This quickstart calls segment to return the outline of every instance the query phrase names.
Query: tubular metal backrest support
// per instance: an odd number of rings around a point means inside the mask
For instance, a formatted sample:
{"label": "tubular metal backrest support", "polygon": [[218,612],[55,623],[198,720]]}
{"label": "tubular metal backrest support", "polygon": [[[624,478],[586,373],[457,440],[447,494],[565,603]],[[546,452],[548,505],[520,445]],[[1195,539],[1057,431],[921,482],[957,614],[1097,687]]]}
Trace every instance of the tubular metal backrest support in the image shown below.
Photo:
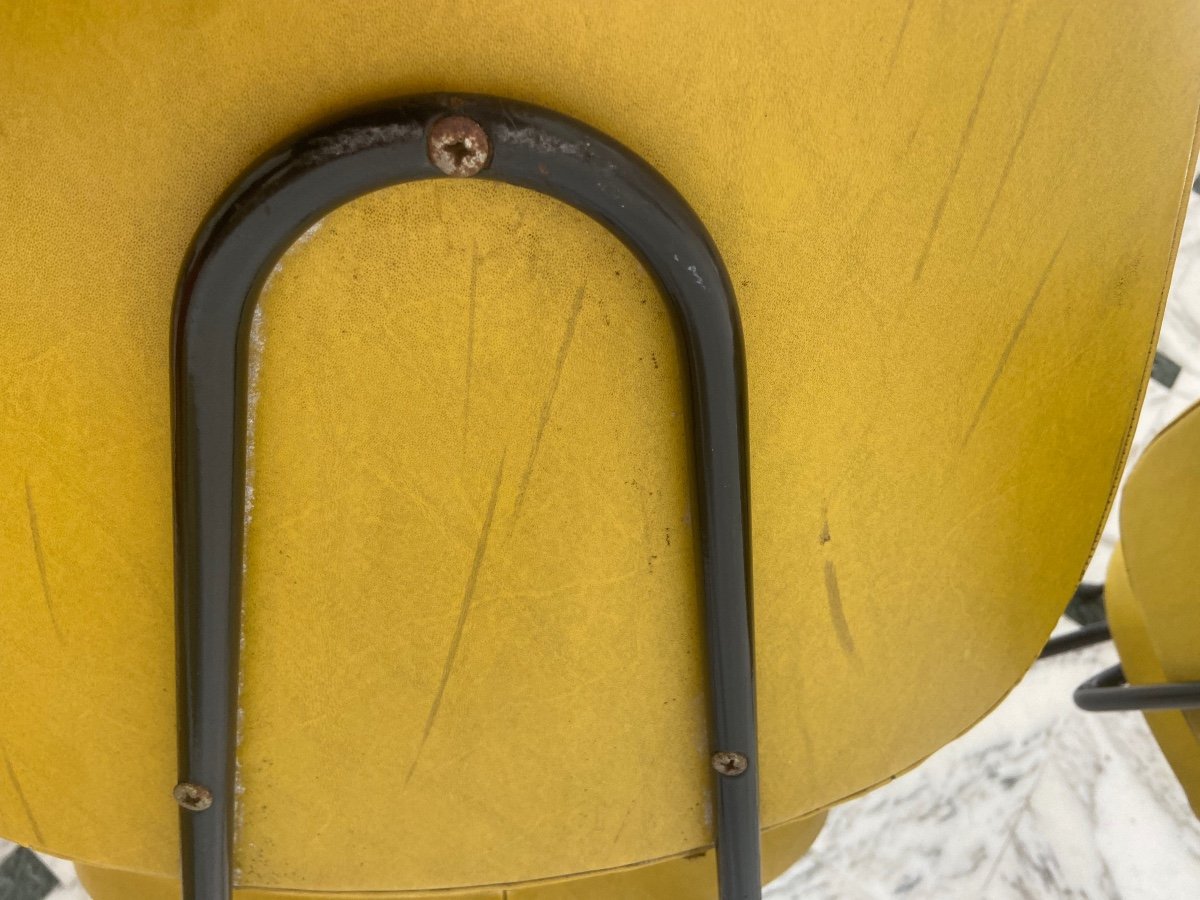
{"label": "tubular metal backrest support", "polygon": [[248,326],[266,275],[299,234],[333,209],[365,193],[400,183],[445,176],[428,155],[430,128],[453,115],[480,125],[491,145],[485,166],[476,176],[532,189],[564,201],[593,217],[633,249],[659,283],[681,328],[690,375],[696,484],[712,708],[710,732],[716,772],[716,839],[721,900],[760,898],[758,771],[752,637],[746,397],[742,336],[733,288],[706,229],[678,193],[648,164],[604,134],[556,113],[524,104],[485,96],[427,95],[400,99],[293,138],[254,165],[214,209],[197,235],[181,275],[176,298],[172,340],[180,789],[184,895],[187,900],[227,900],[231,896],[233,792],[242,580]]}

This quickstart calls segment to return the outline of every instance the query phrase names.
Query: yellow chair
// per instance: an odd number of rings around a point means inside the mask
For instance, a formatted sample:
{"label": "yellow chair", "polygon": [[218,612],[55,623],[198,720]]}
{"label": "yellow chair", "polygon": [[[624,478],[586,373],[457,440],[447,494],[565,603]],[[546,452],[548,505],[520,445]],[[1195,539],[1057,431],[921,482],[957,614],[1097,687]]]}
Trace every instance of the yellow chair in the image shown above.
{"label": "yellow chair", "polygon": [[[170,326],[177,277],[198,227],[249,163],[296,134],[362,105],[447,89],[513,98],[583,121],[644,157],[688,201],[724,259],[745,327],[760,790],[765,879],[800,857],[829,806],[889,780],[968,728],[1004,696],[1037,654],[1097,540],[1141,400],[1194,162],[1200,71],[1197,5],[1098,3],[753,3],[201,2],[177,5],[17,2],[0,9],[0,199],[15,215],[0,216],[0,549],[6,562],[0,589],[0,835],[77,861],[96,900],[176,896],[181,866],[177,806]],[[714,898],[712,751],[685,365],[666,304],[633,253],[579,210],[518,187],[466,177],[386,187],[331,211],[294,244],[266,282],[249,342],[247,501],[233,873],[240,897]]]}
{"label": "yellow chair", "polygon": [[1193,810],[1200,814],[1200,654],[1195,639],[1200,630],[1200,575],[1196,570],[1196,549],[1200,543],[1200,406],[1195,405],[1155,438],[1129,475],[1121,502],[1121,544],[1110,561],[1105,588],[1106,613],[1121,662],[1119,670],[1104,674],[1083,687],[1077,695],[1086,709],[1144,709],[1147,722],[1188,797]]}

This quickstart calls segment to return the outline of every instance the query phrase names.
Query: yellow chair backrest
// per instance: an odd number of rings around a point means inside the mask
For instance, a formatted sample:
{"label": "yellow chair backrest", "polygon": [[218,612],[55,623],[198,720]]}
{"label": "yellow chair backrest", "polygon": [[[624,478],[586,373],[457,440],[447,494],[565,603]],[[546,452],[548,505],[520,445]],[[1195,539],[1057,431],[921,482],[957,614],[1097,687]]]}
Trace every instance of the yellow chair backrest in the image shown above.
{"label": "yellow chair backrest", "polygon": [[[1193,165],[1200,76],[1196,3],[731,3],[205,2],[166,6],[15,1],[0,9],[0,523],[0,835],[105,869],[177,878],[169,332],[175,277],[198,223],[248,162],[300,128],[364,102],[429,90],[477,91],[532,101],[586,121],[641,153],[681,191],[713,234],[738,292],[747,345],[763,826],[771,832],[890,779],[969,727],[1007,692],[1038,652],[1096,541],[1142,395]],[[668,311],[639,263],[608,232],[573,209],[516,188],[470,181],[412,184],[371,194],[331,214],[286,256],[265,291],[256,336],[237,844],[238,882],[264,890],[519,893],[523,886],[705,853],[712,833],[701,618],[696,588],[685,385]],[[796,826],[792,860],[811,837],[812,821]]]}

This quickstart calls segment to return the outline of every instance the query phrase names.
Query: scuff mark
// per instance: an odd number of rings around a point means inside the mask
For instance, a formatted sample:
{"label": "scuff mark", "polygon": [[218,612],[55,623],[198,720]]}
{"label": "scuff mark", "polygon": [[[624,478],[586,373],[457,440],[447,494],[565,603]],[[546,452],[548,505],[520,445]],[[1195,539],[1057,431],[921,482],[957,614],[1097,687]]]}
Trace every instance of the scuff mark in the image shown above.
{"label": "scuff mark", "polygon": [[1059,27],[1049,54],[1042,68],[1036,88],[1027,105],[1015,139],[1011,147],[994,194],[975,241],[974,249],[977,249],[990,224],[993,215],[1010,173],[1018,151],[1023,141],[1033,113],[1039,102],[1042,91],[1048,79],[1048,75],[1057,56],[1065,28],[1074,10],[1072,9],[1064,18]]}
{"label": "scuff mark", "polygon": [[631,803],[622,819],[613,841],[613,846],[616,846],[627,825],[633,810],[637,804],[638,800],[636,797]]}
{"label": "scuff mark", "polygon": [[984,74],[972,108],[962,133],[951,173],[947,179],[932,218],[926,241],[914,270],[911,282],[916,283],[920,278],[930,253],[955,182],[974,128],[981,105],[991,78],[1000,45],[1012,12],[1011,2],[1006,8],[1004,16],[995,38]]}
{"label": "scuff mark", "polygon": [[[799,726],[799,734],[803,747],[804,759],[810,763],[816,759],[812,737],[807,717],[800,715],[797,719]],[[795,684],[797,695],[802,698],[806,695],[806,687],[803,676],[797,673],[795,677]]]}
{"label": "scuff mark", "polygon": [[821,545],[825,545],[831,541],[831,536],[828,509],[828,505],[823,506],[822,521],[822,527],[819,536],[819,541]]}
{"label": "scuff mark", "polygon": [[[1118,448],[1110,473],[1109,485],[1119,485],[1128,462],[1126,454],[1127,444],[1123,442]],[[1135,398],[1127,414],[1126,419],[1130,424],[1131,429],[1136,427],[1139,405],[1138,398]],[[1124,439],[1128,442],[1128,436]]]}
{"label": "scuff mark", "polygon": [[642,491],[637,482],[633,480],[632,485],[639,493],[642,514],[643,534],[643,544],[646,554],[647,573],[653,574],[656,557],[658,556],[652,552],[654,548],[650,514],[647,503],[647,498],[653,492]]}
{"label": "scuff mark", "polygon": [[1047,282],[1050,273],[1065,244],[1067,235],[1064,235],[1045,268],[1034,290],[1010,336],[1003,350],[962,442],[962,447],[966,447],[974,433],[1008,363],[1012,353],[1026,326]]}
{"label": "scuff mark", "polygon": [[414,776],[424,748],[436,721],[457,656],[476,590],[478,579],[486,553],[491,532],[505,464],[506,452],[500,460],[471,567],[466,578],[463,596],[456,625],[449,645],[440,679],[431,704],[420,740],[401,790],[406,788]]}
{"label": "scuff mark", "polygon": [[844,652],[853,655],[855,651],[855,644],[845,616],[835,565],[832,560],[827,560],[824,565],[824,574],[829,608],[836,634]]}
{"label": "scuff mark", "polygon": [[464,439],[468,421],[470,417],[471,393],[473,376],[478,270],[480,259],[477,239],[473,244],[469,285],[468,328],[466,347],[467,365],[463,415],[463,423]]}
{"label": "scuff mark", "polygon": [[513,514],[514,521],[519,515],[536,462],[545,429],[550,417],[554,400],[576,328],[586,292],[586,285],[582,285],[577,292],[557,355],[550,386],[543,403],[530,454],[518,485]]}
{"label": "scuff mark", "polygon": [[889,59],[884,84],[885,88],[889,83],[902,45],[908,28],[915,0],[909,0],[902,19],[897,38]]}
{"label": "scuff mark", "polygon": [[0,748],[0,752],[3,756],[6,770],[9,778],[13,786],[18,799],[29,822],[34,836],[40,847],[45,847],[47,843],[41,831],[31,806],[6,751]]}
{"label": "scuff mark", "polygon": [[44,600],[52,627],[60,643],[66,643],[55,613],[47,572],[45,557],[36,510],[33,498],[29,476],[25,476],[25,488],[28,518],[34,553],[39,574],[40,582]]}

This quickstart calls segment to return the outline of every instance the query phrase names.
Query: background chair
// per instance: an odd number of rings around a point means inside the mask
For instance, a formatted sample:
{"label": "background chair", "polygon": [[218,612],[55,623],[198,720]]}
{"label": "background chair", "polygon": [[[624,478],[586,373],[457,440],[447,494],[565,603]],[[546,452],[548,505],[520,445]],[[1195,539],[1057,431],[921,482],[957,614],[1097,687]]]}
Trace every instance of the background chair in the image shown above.
{"label": "background chair", "polygon": [[[1200,407],[1194,407],[1156,437],[1132,471],[1125,488],[1121,510],[1122,543],[1110,562],[1105,590],[1108,619],[1120,657],[1122,673],[1130,685],[1158,685],[1200,682],[1200,673],[1189,638],[1196,634],[1197,593],[1200,583],[1195,573],[1195,549],[1200,533],[1200,471],[1196,463],[1200,449]],[[1177,709],[1163,708],[1145,711],[1147,722],[1187,795],[1193,810],[1200,810],[1200,749],[1198,737],[1200,693],[1197,689],[1194,701]],[[1117,696],[1127,688],[1107,688],[1107,696]]]}

